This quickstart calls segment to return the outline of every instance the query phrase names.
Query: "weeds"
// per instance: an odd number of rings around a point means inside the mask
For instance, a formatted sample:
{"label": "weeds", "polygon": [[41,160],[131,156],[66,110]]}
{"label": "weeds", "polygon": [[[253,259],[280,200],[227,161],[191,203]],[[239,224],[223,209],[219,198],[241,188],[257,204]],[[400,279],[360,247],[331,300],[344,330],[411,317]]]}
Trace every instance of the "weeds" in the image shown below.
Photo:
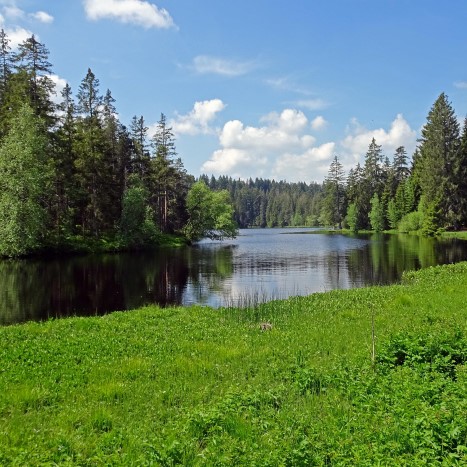
{"label": "weeds", "polygon": [[[153,307],[101,317],[68,319],[0,328],[0,465],[260,465],[464,465],[467,461],[467,307],[467,263],[407,273],[402,285],[332,292],[263,303],[259,296],[241,308],[233,306],[218,310],[202,307],[163,309]],[[271,332],[260,331],[260,322],[273,324]]]}

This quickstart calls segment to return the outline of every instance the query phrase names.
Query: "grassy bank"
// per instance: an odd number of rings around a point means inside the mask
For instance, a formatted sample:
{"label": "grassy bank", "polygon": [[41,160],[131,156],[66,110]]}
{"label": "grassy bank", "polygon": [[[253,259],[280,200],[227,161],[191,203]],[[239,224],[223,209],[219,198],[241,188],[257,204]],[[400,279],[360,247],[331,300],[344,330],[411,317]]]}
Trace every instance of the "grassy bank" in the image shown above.
{"label": "grassy bank", "polygon": [[[271,465],[464,465],[467,461],[467,283],[467,262],[407,273],[401,285],[340,291],[272,302],[246,310],[232,309],[215,310],[200,307],[169,309],[151,308],[93,318],[77,318],[0,328],[0,465]],[[262,332],[259,322],[269,321],[273,328]]]}

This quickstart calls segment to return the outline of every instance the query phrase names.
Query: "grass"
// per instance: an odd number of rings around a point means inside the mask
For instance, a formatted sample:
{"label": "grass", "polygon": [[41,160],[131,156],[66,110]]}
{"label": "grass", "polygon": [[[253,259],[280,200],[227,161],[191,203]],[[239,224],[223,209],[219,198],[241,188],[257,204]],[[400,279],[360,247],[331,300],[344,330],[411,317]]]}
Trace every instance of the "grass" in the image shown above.
{"label": "grass", "polygon": [[[201,465],[290,466],[313,465],[464,465],[467,461],[467,282],[467,262],[407,273],[401,285],[330,292],[260,304],[250,300],[246,307],[215,310],[205,307],[161,309],[154,307],[90,318],[74,318],[0,328],[0,465]],[[375,361],[372,365],[372,316],[375,330]],[[261,331],[261,322],[272,323],[272,330]]]}

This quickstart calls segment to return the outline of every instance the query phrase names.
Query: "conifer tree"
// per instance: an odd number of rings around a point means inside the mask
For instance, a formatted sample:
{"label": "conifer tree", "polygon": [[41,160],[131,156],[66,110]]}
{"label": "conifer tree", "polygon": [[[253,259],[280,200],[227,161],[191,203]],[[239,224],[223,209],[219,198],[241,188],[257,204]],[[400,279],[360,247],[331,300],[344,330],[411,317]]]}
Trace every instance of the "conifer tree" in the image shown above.
{"label": "conifer tree", "polygon": [[416,175],[421,191],[432,211],[441,213],[435,219],[441,224],[436,227],[447,227],[457,225],[460,219],[460,206],[456,188],[455,170],[459,163],[460,152],[459,125],[453,109],[446,96],[443,92],[435,102],[428,115],[427,122],[423,128],[421,142],[419,148],[419,155],[416,161]]}
{"label": "conifer tree", "polygon": [[32,35],[19,45],[17,54],[15,55],[16,69],[25,73],[27,77],[27,92],[30,98],[30,103],[36,114],[44,120],[49,128],[55,123],[54,105],[51,99],[52,94],[55,94],[55,85],[50,76],[52,73],[52,64],[48,61],[49,53],[48,49]]}
{"label": "conifer tree", "polygon": [[109,183],[112,175],[109,171],[108,160],[106,156],[106,139],[101,119],[103,98],[99,91],[99,81],[90,68],[87,73],[79,86],[77,108],[78,115],[77,124],[77,135],[75,146],[76,158],[75,162],[78,193],[78,204],[76,224],[80,225],[82,234],[98,237],[113,227],[115,222],[111,217],[109,210]]}
{"label": "conifer tree", "polygon": [[13,66],[13,56],[11,50],[10,44],[10,40],[7,35],[3,28],[0,31],[0,109],[3,102],[3,98],[6,88],[8,80],[12,72]]}
{"label": "conifer tree", "polygon": [[185,199],[188,189],[188,185],[185,171],[181,159],[176,157],[175,141],[172,128],[168,126],[165,115],[161,113],[161,117],[157,125],[157,128],[152,140],[154,150],[154,154],[151,163],[151,173],[150,190],[152,193],[152,201],[158,224],[162,232],[172,233],[182,227],[179,221],[179,216],[186,211]]}
{"label": "conifer tree", "polygon": [[75,106],[70,85],[67,83],[61,93],[62,100],[58,106],[60,113],[58,119],[58,126],[55,133],[55,141],[53,154],[54,158],[55,177],[54,180],[54,191],[52,201],[51,212],[53,219],[53,227],[57,240],[72,233],[72,222],[76,199],[75,174],[75,162],[76,156],[74,151],[76,139],[76,123]]}
{"label": "conifer tree", "polygon": [[459,202],[459,226],[467,226],[467,117],[464,121],[461,138],[459,158],[456,165],[455,174],[457,181],[457,190]]}
{"label": "conifer tree", "polygon": [[143,116],[138,117],[134,116],[131,122],[130,128],[130,132],[132,143],[131,165],[130,169],[132,173],[137,173],[141,180],[146,180],[149,174],[150,158],[149,146],[147,141],[149,128],[147,127]]}
{"label": "conifer tree", "polygon": [[342,164],[341,164],[336,155],[330,165],[328,173],[324,185],[325,192],[324,205],[324,218],[327,224],[333,226],[337,225],[341,230],[342,226],[342,222],[346,211],[345,200],[345,176]]}

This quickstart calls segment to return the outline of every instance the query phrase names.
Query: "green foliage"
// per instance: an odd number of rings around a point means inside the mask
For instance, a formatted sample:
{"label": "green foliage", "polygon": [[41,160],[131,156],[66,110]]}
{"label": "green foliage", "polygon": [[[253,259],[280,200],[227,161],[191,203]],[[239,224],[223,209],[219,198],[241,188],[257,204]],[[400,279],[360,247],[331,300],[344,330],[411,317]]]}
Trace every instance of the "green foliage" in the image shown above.
{"label": "green foliage", "polygon": [[397,208],[396,202],[392,199],[388,201],[387,210],[387,217],[390,229],[397,229],[400,218],[400,213]]}
{"label": "green foliage", "polygon": [[[162,309],[154,307],[100,317],[65,319],[0,328],[0,463],[4,465],[337,465],[464,465],[467,460],[467,400],[467,351],[466,322],[467,262],[408,273],[402,285],[338,291],[219,310],[202,307]],[[376,361],[373,368],[370,355],[372,315],[376,330]],[[272,331],[262,332],[258,324],[265,319],[273,323]]]}
{"label": "green foliage", "polygon": [[337,156],[335,156],[330,166],[324,185],[324,195],[322,212],[321,217],[323,220],[324,225],[342,227],[345,210],[345,197],[344,174],[343,166],[339,161]]}
{"label": "green foliage", "polygon": [[212,239],[234,238],[237,234],[237,229],[233,217],[233,208],[230,202],[230,198],[229,193],[225,190],[215,192],[210,190],[203,181],[199,181],[191,187],[187,197],[187,208],[189,215],[189,219],[185,229],[185,233],[190,240],[195,241],[205,237]]}
{"label": "green foliage", "polygon": [[384,207],[380,201],[379,196],[375,193],[371,200],[371,210],[369,214],[369,217],[372,229],[377,232],[380,232],[384,230]]}
{"label": "green foliage", "polygon": [[397,229],[402,233],[418,232],[422,228],[423,224],[423,214],[419,211],[414,211],[410,213],[405,215],[401,220]]}
{"label": "green foliage", "polygon": [[446,96],[443,92],[435,102],[427,117],[427,122],[422,131],[422,136],[415,168],[416,173],[423,195],[429,200],[439,200],[440,215],[432,221],[437,224],[432,226],[428,229],[451,226],[459,220],[459,207],[457,188],[456,172],[454,168],[458,166],[460,154],[460,144],[459,125],[453,109]]}
{"label": "green foliage", "polygon": [[21,256],[37,250],[43,246],[45,239],[45,232],[47,223],[46,198],[48,184],[51,179],[51,168],[47,157],[45,131],[41,122],[29,106],[24,105],[12,122],[11,128],[0,147],[0,255],[11,256]]}
{"label": "green foliage", "polygon": [[358,220],[358,209],[356,203],[351,203],[348,208],[347,213],[346,220],[350,230],[356,233],[359,229]]}
{"label": "green foliage", "polygon": [[419,210],[422,214],[423,222],[422,221],[421,233],[426,236],[434,236],[439,234],[441,230],[440,226],[441,224],[441,220],[440,201],[435,200],[428,202],[425,196],[422,196],[420,203]]}
{"label": "green foliage", "polygon": [[124,244],[129,247],[139,247],[156,243],[158,236],[158,232],[154,220],[154,214],[148,203],[149,194],[147,189],[136,175],[129,178],[129,185],[124,193],[122,213],[120,227],[120,231]]}

